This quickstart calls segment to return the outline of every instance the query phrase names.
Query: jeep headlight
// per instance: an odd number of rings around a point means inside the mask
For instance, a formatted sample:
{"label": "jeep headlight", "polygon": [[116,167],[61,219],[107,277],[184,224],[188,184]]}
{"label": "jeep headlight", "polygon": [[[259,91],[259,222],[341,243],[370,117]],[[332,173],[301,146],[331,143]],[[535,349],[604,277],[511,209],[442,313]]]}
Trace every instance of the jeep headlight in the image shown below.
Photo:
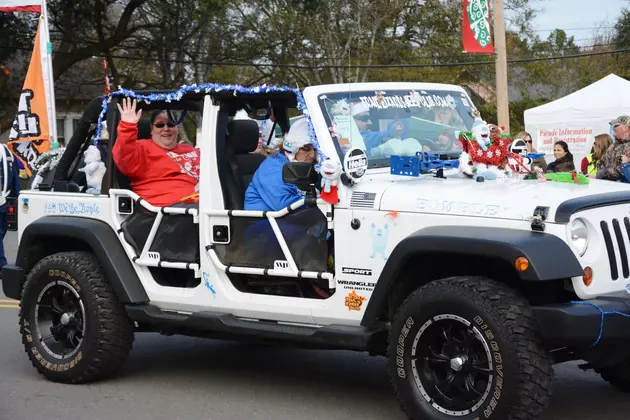
{"label": "jeep headlight", "polygon": [[588,229],[586,225],[580,218],[574,220],[571,224],[570,229],[570,240],[572,245],[581,257],[584,255],[588,247]]}

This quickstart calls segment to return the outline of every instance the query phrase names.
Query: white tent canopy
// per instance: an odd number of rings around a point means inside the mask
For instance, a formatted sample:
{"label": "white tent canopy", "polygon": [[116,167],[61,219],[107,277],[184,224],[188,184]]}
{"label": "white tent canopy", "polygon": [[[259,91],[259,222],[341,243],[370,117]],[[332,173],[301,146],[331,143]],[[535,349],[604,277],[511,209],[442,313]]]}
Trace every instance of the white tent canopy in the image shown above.
{"label": "white tent canopy", "polygon": [[524,111],[525,130],[531,133],[537,151],[548,155],[547,162],[553,161],[553,146],[556,141],[562,140],[566,142],[575,159],[575,168],[579,170],[581,159],[590,152],[595,136],[604,133],[610,134],[609,121],[621,115],[630,115],[630,82],[611,73],[602,79],[571,94],[546,104]]}

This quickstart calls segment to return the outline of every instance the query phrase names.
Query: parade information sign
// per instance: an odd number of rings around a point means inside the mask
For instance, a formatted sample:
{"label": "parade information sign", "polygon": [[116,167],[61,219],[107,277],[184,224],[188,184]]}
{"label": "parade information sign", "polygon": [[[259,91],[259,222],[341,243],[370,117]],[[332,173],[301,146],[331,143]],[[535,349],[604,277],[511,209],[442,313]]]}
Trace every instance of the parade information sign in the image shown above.
{"label": "parade information sign", "polygon": [[574,154],[587,154],[593,142],[593,129],[588,127],[559,127],[555,128],[540,128],[538,131],[538,152],[551,154],[555,143],[559,141],[563,141],[567,143],[570,151]]}

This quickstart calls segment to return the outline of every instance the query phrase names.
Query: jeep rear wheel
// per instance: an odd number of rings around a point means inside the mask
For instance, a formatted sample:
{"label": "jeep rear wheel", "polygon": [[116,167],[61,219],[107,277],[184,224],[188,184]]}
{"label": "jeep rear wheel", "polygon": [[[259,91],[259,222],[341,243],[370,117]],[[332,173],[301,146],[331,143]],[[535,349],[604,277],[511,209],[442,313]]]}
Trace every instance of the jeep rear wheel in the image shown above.
{"label": "jeep rear wheel", "polygon": [[500,283],[482,277],[456,277],[432,282],[412,293],[402,304],[393,320],[388,348],[389,368],[394,388],[404,410],[410,419],[445,419],[452,418],[471,420],[479,418],[516,419],[522,420],[534,418],[548,406],[553,374],[551,360],[542,345],[537,326],[527,302],[511,289]]}
{"label": "jeep rear wheel", "polygon": [[46,378],[57,382],[80,383],[96,380],[115,374],[124,363],[133,343],[133,325],[103,274],[98,260],[93,254],[85,252],[65,252],[49,256],[41,260],[29,273],[24,289],[20,306],[20,329],[25,350],[34,367]]}

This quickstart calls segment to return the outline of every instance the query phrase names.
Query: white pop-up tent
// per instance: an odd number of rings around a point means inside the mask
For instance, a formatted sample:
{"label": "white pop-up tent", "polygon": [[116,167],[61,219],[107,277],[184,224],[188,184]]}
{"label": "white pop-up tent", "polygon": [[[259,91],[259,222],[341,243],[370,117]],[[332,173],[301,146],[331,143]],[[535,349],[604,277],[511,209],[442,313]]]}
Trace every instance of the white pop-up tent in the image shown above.
{"label": "white pop-up tent", "polygon": [[553,146],[556,141],[562,140],[566,142],[575,159],[575,165],[578,170],[582,158],[589,154],[596,135],[605,133],[610,134],[609,121],[621,115],[630,115],[630,82],[613,74],[611,74],[598,81],[566,96],[546,104],[526,110],[524,114],[525,130],[531,134],[537,151],[547,155],[547,162],[553,161]]}

